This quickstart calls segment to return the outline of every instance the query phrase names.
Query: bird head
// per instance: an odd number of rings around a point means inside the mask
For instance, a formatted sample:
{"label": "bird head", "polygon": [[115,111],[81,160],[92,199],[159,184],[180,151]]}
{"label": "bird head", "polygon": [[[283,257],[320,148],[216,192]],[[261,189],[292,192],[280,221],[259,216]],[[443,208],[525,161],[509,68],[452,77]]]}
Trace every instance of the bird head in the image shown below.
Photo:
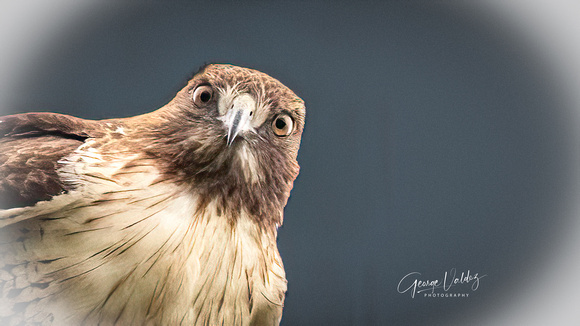
{"label": "bird head", "polygon": [[186,88],[182,90],[183,95],[191,102],[191,109],[214,119],[215,124],[221,122],[223,140],[230,147],[239,135],[244,140],[239,143],[253,142],[260,137],[279,144],[294,145],[292,153],[296,155],[304,122],[304,102],[289,89],[277,80],[259,71],[230,65],[214,64],[202,68],[189,82]]}
{"label": "bird head", "polygon": [[208,200],[218,198],[224,207],[244,207],[253,214],[261,216],[281,213],[298,172],[297,155],[304,125],[305,109],[303,100],[279,81],[259,71],[225,64],[213,64],[202,67],[169,104],[155,113],[160,122],[152,132],[166,134],[162,137],[156,137],[157,141],[151,149],[168,163],[172,172],[178,170],[183,183],[195,185],[195,190]]}

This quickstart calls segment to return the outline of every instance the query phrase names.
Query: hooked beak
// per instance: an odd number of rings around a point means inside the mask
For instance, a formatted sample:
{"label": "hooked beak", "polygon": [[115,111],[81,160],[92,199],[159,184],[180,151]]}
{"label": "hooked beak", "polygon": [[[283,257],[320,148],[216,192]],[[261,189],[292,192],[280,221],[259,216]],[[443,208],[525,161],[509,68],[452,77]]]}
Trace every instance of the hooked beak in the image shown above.
{"label": "hooked beak", "polygon": [[231,107],[222,118],[228,130],[227,135],[227,145],[230,147],[236,137],[240,132],[252,130],[251,122],[255,106],[255,100],[248,94],[241,94],[234,99]]}

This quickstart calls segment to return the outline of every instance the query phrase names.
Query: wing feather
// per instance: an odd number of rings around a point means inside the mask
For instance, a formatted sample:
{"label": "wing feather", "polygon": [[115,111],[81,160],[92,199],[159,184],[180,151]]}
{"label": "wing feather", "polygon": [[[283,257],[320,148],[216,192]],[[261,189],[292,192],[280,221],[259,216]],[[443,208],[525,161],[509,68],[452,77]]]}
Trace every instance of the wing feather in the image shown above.
{"label": "wing feather", "polygon": [[62,193],[67,190],[57,173],[58,161],[71,153],[87,139],[101,135],[98,122],[55,113],[27,113],[0,117],[0,208],[13,208],[33,205],[39,201],[48,200],[53,196]]}

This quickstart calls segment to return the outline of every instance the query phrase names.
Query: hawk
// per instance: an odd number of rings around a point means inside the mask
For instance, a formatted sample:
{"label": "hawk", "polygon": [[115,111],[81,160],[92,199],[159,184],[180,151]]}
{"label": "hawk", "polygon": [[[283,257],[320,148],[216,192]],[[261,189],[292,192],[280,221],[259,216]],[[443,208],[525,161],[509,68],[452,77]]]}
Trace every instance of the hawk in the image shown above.
{"label": "hawk", "polygon": [[276,244],[277,230],[283,220],[283,211],[299,169],[296,159],[305,119],[304,101],[277,80],[256,70],[221,64],[204,66],[169,103],[154,112],[128,118],[94,121],[53,113],[32,113],[0,117],[0,195],[5,209],[0,211],[0,324],[13,325],[182,325],[276,325],[280,322],[287,284],[284,268]]}

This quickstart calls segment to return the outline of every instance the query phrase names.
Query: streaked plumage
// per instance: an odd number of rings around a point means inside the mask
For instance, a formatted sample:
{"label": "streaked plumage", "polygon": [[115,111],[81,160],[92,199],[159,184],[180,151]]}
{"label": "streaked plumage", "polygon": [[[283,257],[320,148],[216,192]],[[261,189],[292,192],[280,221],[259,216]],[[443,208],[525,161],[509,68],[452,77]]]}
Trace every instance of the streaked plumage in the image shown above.
{"label": "streaked plumage", "polygon": [[91,121],[47,112],[0,117],[0,195],[4,210],[0,212],[0,323],[73,325],[77,324],[162,325],[194,324],[209,325],[276,325],[280,321],[286,288],[285,274],[276,244],[277,227],[282,224],[283,210],[298,172],[297,156],[305,115],[303,101],[277,80],[254,70],[227,65],[210,65],[201,69],[169,104],[154,112],[132,118]]}

